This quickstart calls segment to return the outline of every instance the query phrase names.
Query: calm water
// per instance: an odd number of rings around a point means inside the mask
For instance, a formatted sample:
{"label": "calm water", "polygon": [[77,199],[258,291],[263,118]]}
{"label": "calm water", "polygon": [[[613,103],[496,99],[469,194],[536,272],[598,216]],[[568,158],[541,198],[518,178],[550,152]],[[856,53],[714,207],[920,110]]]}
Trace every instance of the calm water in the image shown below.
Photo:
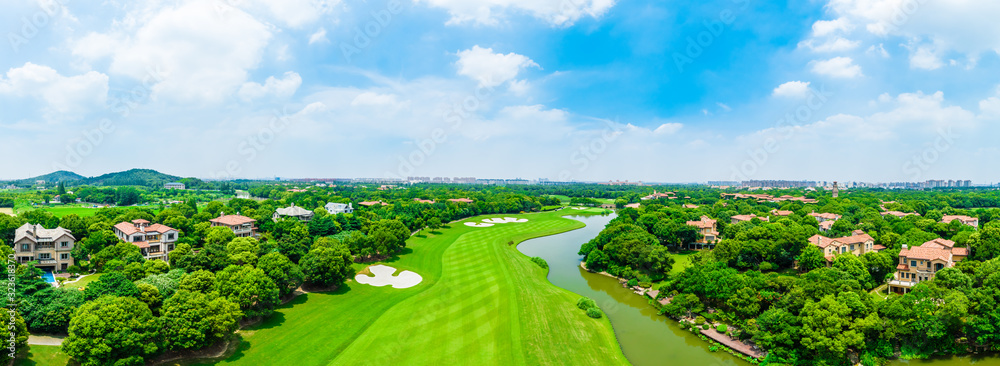
{"label": "calm water", "polygon": [[[636,366],[655,365],[703,365],[707,366],[726,365],[748,365],[748,363],[723,352],[710,352],[706,343],[691,333],[683,330],[673,321],[658,315],[645,299],[620,286],[615,279],[586,272],[578,266],[583,257],[577,255],[580,245],[597,236],[614,216],[567,216],[587,224],[585,228],[557,235],[524,241],[518,248],[523,254],[544,258],[550,266],[549,279],[553,284],[595,300],[605,312],[613,324],[617,338],[627,358]],[[893,361],[890,366],[956,366],[965,365],[988,366],[1000,366],[1000,358],[994,357],[983,358],[954,357],[927,361]]]}
{"label": "calm water", "polygon": [[710,352],[706,343],[693,334],[683,330],[673,321],[659,315],[646,299],[621,286],[615,279],[587,272],[578,267],[582,257],[577,254],[581,245],[596,236],[614,216],[568,216],[586,224],[585,228],[557,235],[528,240],[519,245],[519,250],[526,255],[544,258],[550,266],[548,278],[555,285],[595,300],[611,321],[624,353],[631,363],[638,366],[653,365],[697,365],[701,366],[730,365],[749,365],[745,362],[723,352]]}

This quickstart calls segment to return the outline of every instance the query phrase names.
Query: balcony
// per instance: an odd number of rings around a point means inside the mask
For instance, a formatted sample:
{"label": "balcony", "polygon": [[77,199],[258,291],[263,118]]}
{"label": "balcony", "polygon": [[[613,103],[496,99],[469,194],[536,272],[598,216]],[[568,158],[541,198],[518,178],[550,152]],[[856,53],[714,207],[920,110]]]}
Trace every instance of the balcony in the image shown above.
{"label": "balcony", "polygon": [[896,280],[892,280],[887,283],[891,286],[904,287],[909,288],[914,286],[920,282],[912,281]]}

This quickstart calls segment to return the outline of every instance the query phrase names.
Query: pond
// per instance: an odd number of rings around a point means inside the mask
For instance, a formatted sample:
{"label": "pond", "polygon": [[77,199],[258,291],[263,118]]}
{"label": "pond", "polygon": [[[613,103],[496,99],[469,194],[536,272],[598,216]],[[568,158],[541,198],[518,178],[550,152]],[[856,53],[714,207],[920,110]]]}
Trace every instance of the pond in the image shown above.
{"label": "pond", "polygon": [[517,246],[521,252],[532,257],[541,257],[548,262],[550,269],[548,279],[555,285],[595,300],[611,321],[617,337],[625,355],[634,366],[671,364],[682,365],[750,365],[746,362],[721,351],[711,353],[708,343],[688,331],[683,330],[676,322],[658,314],[645,297],[640,296],[621,286],[616,279],[587,272],[578,266],[583,257],[577,254],[582,244],[597,236],[610,220],[614,218],[614,214],[603,216],[566,216],[587,224],[585,228],[556,235],[528,240]]}

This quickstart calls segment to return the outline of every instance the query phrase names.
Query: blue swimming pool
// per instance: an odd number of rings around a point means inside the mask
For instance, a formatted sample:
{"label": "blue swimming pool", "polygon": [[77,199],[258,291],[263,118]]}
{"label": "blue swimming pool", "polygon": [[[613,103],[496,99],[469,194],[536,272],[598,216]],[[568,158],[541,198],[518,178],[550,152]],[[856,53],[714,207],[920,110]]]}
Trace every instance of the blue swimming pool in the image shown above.
{"label": "blue swimming pool", "polygon": [[52,272],[47,270],[46,269],[43,273],[42,278],[47,282],[52,283],[56,283],[55,278]]}

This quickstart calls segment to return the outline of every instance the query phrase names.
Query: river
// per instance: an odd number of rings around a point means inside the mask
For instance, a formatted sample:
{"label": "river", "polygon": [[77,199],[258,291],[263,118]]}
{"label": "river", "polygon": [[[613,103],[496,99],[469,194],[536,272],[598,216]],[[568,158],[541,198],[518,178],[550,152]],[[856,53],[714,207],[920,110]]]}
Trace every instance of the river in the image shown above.
{"label": "river", "polygon": [[[582,257],[577,254],[581,245],[595,237],[615,215],[601,216],[566,216],[587,224],[585,228],[551,236],[533,239],[521,243],[517,248],[525,255],[544,258],[550,266],[548,278],[555,285],[595,300],[611,321],[624,354],[632,364],[637,366],[670,364],[715,366],[722,365],[749,365],[748,363],[724,352],[710,352],[708,344],[692,333],[683,330],[673,321],[664,316],[659,316],[646,299],[621,286],[616,279],[588,272],[578,267]],[[961,357],[951,357],[931,360],[909,361],[898,360],[891,362],[889,366],[915,366],[919,365],[950,366],[974,365],[979,366],[1000,366],[1000,358],[994,357],[979,358]]]}
{"label": "river", "polygon": [[548,262],[550,269],[548,279],[555,285],[595,300],[613,324],[617,338],[625,355],[634,366],[673,364],[677,365],[702,365],[707,366],[738,365],[742,366],[750,364],[723,351],[710,352],[708,343],[703,341],[697,336],[680,328],[678,324],[664,316],[660,316],[646,299],[621,286],[616,279],[588,272],[578,267],[582,257],[577,254],[582,244],[597,236],[610,220],[614,218],[614,214],[603,216],[566,216],[587,224],[585,228],[556,235],[528,240],[517,246],[521,252],[532,257],[541,257]]}

